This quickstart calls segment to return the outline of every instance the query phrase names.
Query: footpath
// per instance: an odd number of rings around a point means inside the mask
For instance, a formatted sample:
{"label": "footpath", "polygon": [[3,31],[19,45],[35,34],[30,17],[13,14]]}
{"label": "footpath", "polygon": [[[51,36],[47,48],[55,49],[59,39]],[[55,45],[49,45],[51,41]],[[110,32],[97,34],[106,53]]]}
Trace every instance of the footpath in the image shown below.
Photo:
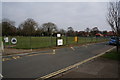
{"label": "footpath", "polygon": [[59,78],[63,79],[61,78],[65,79],[69,78],[71,80],[75,80],[77,79],[74,78],[80,79],[78,80],[86,78],[89,79],[87,78],[91,79],[91,78],[103,80],[103,78],[107,78],[105,79],[110,78],[107,80],[111,79],[109,80],[120,80],[120,72],[119,74],[120,70],[120,65],[119,61],[107,59],[108,58],[97,57],[99,58],[94,59],[83,64],[74,69],[67,72],[63,74],[61,74],[54,78]]}

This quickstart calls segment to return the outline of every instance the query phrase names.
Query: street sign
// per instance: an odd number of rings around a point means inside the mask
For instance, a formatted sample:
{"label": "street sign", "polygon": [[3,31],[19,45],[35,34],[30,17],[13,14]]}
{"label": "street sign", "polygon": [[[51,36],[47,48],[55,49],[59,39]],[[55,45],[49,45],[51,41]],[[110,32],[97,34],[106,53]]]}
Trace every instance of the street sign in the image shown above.
{"label": "street sign", "polygon": [[12,38],[11,41],[12,44],[16,44],[17,43],[17,39],[16,38]]}
{"label": "street sign", "polygon": [[57,43],[58,46],[63,45],[63,39],[59,39],[58,38]]}
{"label": "street sign", "polygon": [[61,34],[57,34],[57,37],[61,37]]}
{"label": "street sign", "polygon": [[4,40],[6,43],[9,42],[8,37],[5,37]]}

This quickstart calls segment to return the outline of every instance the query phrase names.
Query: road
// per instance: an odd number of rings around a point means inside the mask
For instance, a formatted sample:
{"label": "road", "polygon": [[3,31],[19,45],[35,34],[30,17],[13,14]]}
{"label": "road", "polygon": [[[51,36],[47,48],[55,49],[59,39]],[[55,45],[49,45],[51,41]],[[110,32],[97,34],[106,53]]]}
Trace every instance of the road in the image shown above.
{"label": "road", "polygon": [[[20,58],[16,59],[9,60],[7,61],[3,61],[3,65],[2,69],[3,71],[2,76],[3,74],[4,78],[38,78],[51,73],[64,68],[74,64],[82,61],[99,54],[113,47],[114,46],[107,45],[104,43],[99,43],[95,44],[83,46],[70,47],[58,49],[55,50],[55,54],[53,54],[52,55],[52,51],[49,51],[49,53],[47,54],[39,54],[38,52],[38,55],[24,56]],[[49,54],[50,52],[51,52],[51,54]]]}

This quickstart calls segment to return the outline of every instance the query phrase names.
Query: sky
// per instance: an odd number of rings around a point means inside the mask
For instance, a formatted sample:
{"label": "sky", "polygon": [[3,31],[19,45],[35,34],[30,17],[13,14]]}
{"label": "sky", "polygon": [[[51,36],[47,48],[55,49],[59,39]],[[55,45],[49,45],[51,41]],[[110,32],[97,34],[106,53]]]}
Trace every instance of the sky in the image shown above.
{"label": "sky", "polygon": [[86,27],[92,28],[97,26],[100,30],[111,30],[110,26],[109,25],[106,20],[107,12],[107,7],[108,3],[106,2],[3,2],[2,5],[2,16],[3,18],[7,18],[13,21],[15,21],[15,25],[17,26],[28,18],[32,18],[33,19],[41,25],[44,23],[51,22],[55,23],[60,30],[61,28],[66,30],[69,27],[74,27],[72,28],[76,31],[80,31],[85,30]]}
{"label": "sky", "polygon": [[116,0],[0,0],[3,2],[105,2],[114,1]]}

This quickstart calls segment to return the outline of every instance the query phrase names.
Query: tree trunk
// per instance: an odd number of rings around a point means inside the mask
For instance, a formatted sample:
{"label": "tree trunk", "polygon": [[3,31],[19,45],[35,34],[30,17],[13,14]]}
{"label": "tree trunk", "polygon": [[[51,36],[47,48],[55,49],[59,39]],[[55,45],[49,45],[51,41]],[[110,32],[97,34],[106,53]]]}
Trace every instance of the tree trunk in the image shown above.
{"label": "tree trunk", "polygon": [[117,35],[116,42],[117,44],[116,45],[117,53],[119,53],[119,39]]}

